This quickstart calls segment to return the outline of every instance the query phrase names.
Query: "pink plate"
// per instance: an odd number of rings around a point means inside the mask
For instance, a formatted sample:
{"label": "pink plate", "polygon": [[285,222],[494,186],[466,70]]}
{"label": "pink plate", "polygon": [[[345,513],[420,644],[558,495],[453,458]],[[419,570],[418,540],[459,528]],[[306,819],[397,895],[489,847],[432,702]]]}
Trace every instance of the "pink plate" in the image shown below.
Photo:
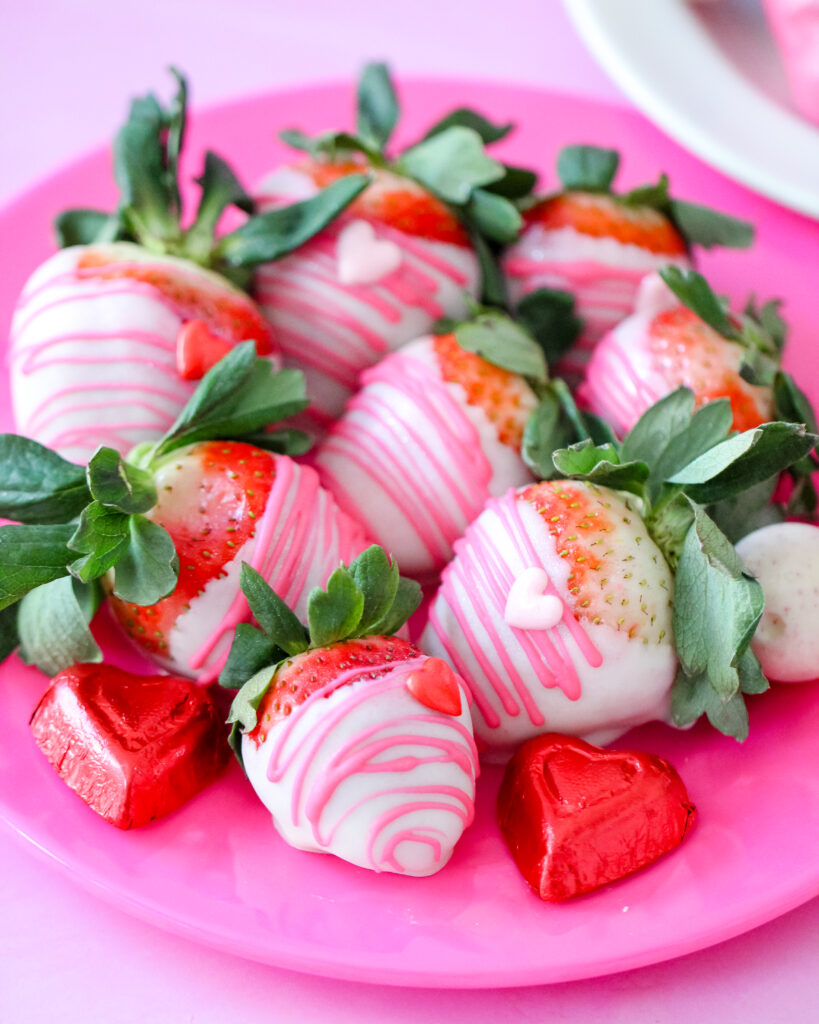
{"label": "pink plate", "polygon": [[[235,764],[222,779],[173,816],[133,833],[119,833],[98,818],[63,786],[34,745],[26,724],[45,681],[13,658],[0,672],[0,820],[95,893],[162,927],[226,951],[268,963],[341,978],[420,986],[469,987],[533,984],[589,977],[660,961],[730,938],[819,894],[819,691],[815,685],[782,687],[752,701],[751,737],[742,747],[701,725],[685,734],[660,726],[640,729],[620,743],[667,756],[681,773],[701,814],[693,834],[677,852],[633,878],[566,905],[546,905],[529,891],[507,853],[493,819],[498,772],[486,769],[481,782],[478,815],[444,872],[427,880],[374,875],[329,857],[292,851],[279,839]],[[511,161],[543,167],[550,187],[555,151],[566,142],[592,141],[624,150],[623,184],[632,185],[669,171],[677,193],[755,220],[760,234],[753,252],[706,255],[701,262],[720,288],[740,299],[748,291],[783,296],[793,328],[790,367],[818,401],[817,362],[811,348],[819,334],[816,294],[819,225],[770,204],[704,167],[631,111],[537,90],[502,84],[427,80],[404,85],[403,141],[413,140],[439,112],[468,102],[500,121],[513,116],[522,126],[498,151]],[[196,116],[191,135],[192,173],[206,144],[229,155],[248,181],[255,181],[285,153],[274,141],[276,129],[297,125],[313,131],[350,123],[351,89],[333,84],[232,103]],[[112,206],[114,199],[106,151],[83,159],[31,190],[0,214],[0,321],[7,324],[16,295],[30,271],[51,251],[50,220],[66,205]],[[116,643],[101,623],[111,660],[127,666],[134,658]],[[0,428],[11,428],[6,383],[1,382]]]}

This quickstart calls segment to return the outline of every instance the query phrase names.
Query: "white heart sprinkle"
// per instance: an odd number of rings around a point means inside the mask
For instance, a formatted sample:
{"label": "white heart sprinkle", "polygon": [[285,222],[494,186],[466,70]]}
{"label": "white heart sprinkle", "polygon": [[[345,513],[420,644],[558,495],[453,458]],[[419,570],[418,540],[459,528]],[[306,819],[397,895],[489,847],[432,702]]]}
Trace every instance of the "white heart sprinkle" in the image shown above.
{"label": "white heart sprinkle", "polygon": [[339,281],[343,284],[362,284],[373,283],[396,271],[402,263],[403,253],[399,246],[391,240],[378,238],[372,225],[367,221],[358,219],[352,221],[343,228],[339,234],[336,245],[337,273]]}
{"label": "white heart sprinkle", "polygon": [[563,614],[563,604],[559,597],[544,592],[550,580],[545,570],[538,567],[532,567],[524,570],[518,575],[509,591],[504,613],[505,621],[511,626],[522,629],[535,630],[545,630],[553,628],[561,621]]}

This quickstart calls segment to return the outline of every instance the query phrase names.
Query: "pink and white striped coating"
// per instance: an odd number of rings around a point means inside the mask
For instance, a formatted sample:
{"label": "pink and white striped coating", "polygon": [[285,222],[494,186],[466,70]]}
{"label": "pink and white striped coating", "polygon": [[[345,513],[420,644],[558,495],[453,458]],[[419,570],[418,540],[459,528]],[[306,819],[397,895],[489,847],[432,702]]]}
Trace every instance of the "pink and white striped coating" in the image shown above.
{"label": "pink and white striped coating", "polygon": [[316,452],[315,463],[325,486],[334,494],[340,506],[363,523],[370,536],[394,555],[405,574],[427,579],[452,558],[453,544],[482,508],[487,498],[530,480],[530,474],[517,451],[499,441],[495,427],[481,407],[468,405],[463,387],[443,380],[431,338],[422,338],[391,355],[361,375],[362,388],[349,403],[345,415],[335,423]]}
{"label": "pink and white striped coating", "polygon": [[327,852],[365,868],[416,876],[434,874],[447,863],[461,834],[474,818],[475,784],[479,769],[465,690],[459,681],[461,714],[453,717],[420,705],[407,688],[407,678],[427,660],[424,656],[400,663],[376,679],[359,678],[372,668],[358,665],[312,695],[287,718],[274,725],[259,746],[248,735],[243,739],[242,750],[246,772],[260,799],[271,812],[277,830],[290,845],[303,850]]}
{"label": "pink and white striped coating", "polygon": [[[354,216],[344,215],[292,254],[258,269],[255,281],[256,295],[282,346],[286,364],[303,369],[312,403],[308,414],[318,426],[326,426],[342,413],[346,400],[357,390],[359,373],[379,360],[384,354],[429,331],[435,321],[442,316],[461,317],[466,313],[464,292],[477,296],[479,283],[478,261],[469,247],[415,237],[378,222],[372,222],[376,239],[394,243],[404,255],[399,268],[376,281],[365,284],[345,284],[340,280],[337,242],[345,226],[357,220]],[[282,168],[260,185],[260,208],[272,207],[314,194],[318,190],[310,177],[292,168]]]}
{"label": "pink and white striped coating", "polygon": [[[179,378],[176,362],[177,334],[187,315],[157,287],[131,278],[102,279],[94,268],[82,269],[78,264],[90,247],[76,246],[57,252],[31,276],[22,293],[12,322],[9,358],[13,409],[18,430],[72,460],[84,463],[101,443],[125,453],[137,443],[158,438],[170,427],[197,384]],[[193,278],[211,296],[227,295],[233,303],[245,303],[258,316],[252,301],[221,278],[184,261],[153,254],[125,242],[103,247],[118,262],[147,263]]]}
{"label": "pink and white striped coating", "polygon": [[[609,742],[636,724],[668,717],[670,689],[676,672],[676,656],[671,642],[644,644],[604,624],[579,623],[572,611],[568,583],[569,567],[555,550],[555,542],[538,511],[514,490],[492,500],[455,546],[456,557],[444,571],[420,645],[427,653],[446,659],[462,677],[473,695],[473,722],[479,746],[493,759],[504,760],[525,740],[546,730],[577,735],[597,744]],[[559,598],[565,607],[561,621],[550,629],[520,629],[507,624],[505,613],[510,591],[521,574],[533,567],[545,570],[549,580],[545,593]]]}

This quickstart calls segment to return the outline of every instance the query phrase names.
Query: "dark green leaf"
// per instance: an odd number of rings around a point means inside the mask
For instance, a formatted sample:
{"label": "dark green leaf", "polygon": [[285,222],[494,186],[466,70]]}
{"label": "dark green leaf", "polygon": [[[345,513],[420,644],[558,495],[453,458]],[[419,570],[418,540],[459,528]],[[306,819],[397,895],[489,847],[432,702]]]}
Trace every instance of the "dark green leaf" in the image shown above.
{"label": "dark green leaf", "polygon": [[66,522],[76,517],[90,500],[84,469],[63,459],[54,452],[32,440],[12,434],[1,434],[0,439],[0,517],[31,524],[38,524]]}
{"label": "dark green leaf", "polygon": [[609,192],[619,165],[619,153],[615,150],[610,150],[588,145],[572,145],[563,148],[557,158],[557,172],[564,189],[600,192]]}
{"label": "dark green leaf", "polygon": [[179,562],[172,539],[164,528],[141,515],[130,515],[128,519],[128,542],[125,550],[118,558],[115,565],[113,593],[123,601],[142,606],[151,606],[175,590],[179,569]]}
{"label": "dark green leaf", "polygon": [[522,225],[522,218],[515,206],[508,199],[483,189],[474,189],[464,216],[486,237],[500,243],[509,244],[517,238]]}
{"label": "dark green leaf", "polygon": [[74,553],[78,553],[83,557],[77,558],[73,553],[69,558],[68,568],[73,576],[85,583],[98,579],[114,566],[127,550],[129,545],[129,515],[95,501],[88,505],[83,511],[79,522],[69,540],[69,545]]}
{"label": "dark green leaf", "polygon": [[504,164],[504,176],[498,180],[486,186],[485,190],[512,200],[519,200],[529,196],[532,192],[537,182],[537,174],[530,169]]}
{"label": "dark green leaf", "polygon": [[244,562],[241,569],[240,584],[251,611],[262,630],[270,640],[287,654],[291,656],[301,653],[308,648],[308,637],[305,628],[294,613],[256,570]]}
{"label": "dark green leaf", "polygon": [[740,685],[741,692],[750,695],[757,695],[767,691],[770,687],[770,683],[763,673],[760,662],[750,647],[743,653],[739,663]]}
{"label": "dark green leaf", "polygon": [[802,424],[772,422],[734,436],[716,445],[670,478],[670,482],[682,485],[687,494],[699,503],[708,504],[730,498],[781,472],[813,450],[819,438],[806,432]]}
{"label": "dark green leaf", "polygon": [[431,127],[424,137],[424,141],[453,127],[463,127],[471,129],[479,135],[484,144],[491,144],[500,140],[507,136],[514,126],[512,123],[500,124],[495,124],[473,109],[464,107],[455,109]]}
{"label": "dark green leaf", "polygon": [[95,501],[127,514],[146,512],[156,504],[157,496],[152,474],[127,463],[117,451],[103,446],[97,449],[88,464],[86,472],[89,490]]}
{"label": "dark green leaf", "polygon": [[392,636],[407,622],[420,605],[423,596],[420,585],[416,581],[400,576],[397,591],[390,610],[385,617],[372,625],[369,630],[369,634],[376,635]]}
{"label": "dark green leaf", "polygon": [[553,461],[553,454],[557,450],[588,439],[597,445],[616,444],[616,438],[604,421],[579,410],[565,382],[554,378],[542,392],[539,403],[527,422],[523,437],[522,456],[526,464],[538,479],[551,479],[559,475]]}
{"label": "dark green leaf", "polygon": [[282,650],[258,629],[248,623],[239,623],[236,628],[227,661],[219,676],[219,685],[229,689],[239,689],[252,677],[264,668],[276,665],[286,654]]}
{"label": "dark green leaf", "polygon": [[92,209],[79,208],[64,211],[55,218],[54,225],[58,246],[63,248],[75,245],[85,245],[103,241],[113,241],[125,234],[118,216]]}
{"label": "dark green leaf", "polygon": [[582,331],[582,322],[575,312],[575,298],[570,292],[546,288],[540,288],[525,296],[519,303],[515,315],[541,346],[548,364],[553,365],[572,347]]}
{"label": "dark green leaf", "polygon": [[778,477],[772,477],[752,487],[733,498],[724,500],[709,506],[708,511],[710,516],[732,543],[736,543],[749,533],[764,526],[784,521],[785,515],[781,506],[772,502],[774,492],[778,484]]}
{"label": "dark green leaf", "polygon": [[584,441],[566,448],[555,451],[553,457],[555,468],[564,476],[582,480],[598,485],[626,491],[642,497],[645,483],[649,473],[648,466],[643,462],[620,463],[618,452],[613,444],[594,446],[591,441]]}
{"label": "dark green leaf", "polygon": [[55,525],[9,525],[0,527],[0,610],[14,604],[32,589],[68,574],[67,566],[75,555],[69,550],[68,542],[74,531],[74,526],[67,524]]}
{"label": "dark green leaf", "polygon": [[669,438],[664,448],[659,448],[651,465],[650,498],[654,499],[665,482],[701,455],[726,438],[732,427],[733,415],[730,403],[727,399],[720,399],[708,403],[695,413],[688,425]]}
{"label": "dark green leaf", "polygon": [[313,447],[314,439],[307,433],[294,429],[281,429],[281,430],[242,434],[243,442],[271,451],[293,457],[306,454]]}
{"label": "dark green leaf", "polygon": [[757,347],[748,347],[743,353],[739,368],[739,373],[743,380],[755,386],[771,387],[779,368],[779,360],[770,356]]}
{"label": "dark green leaf", "polygon": [[716,331],[730,340],[743,343],[742,335],[726,313],[725,305],[712,290],[703,276],[692,269],[684,271],[675,266],[669,266],[659,270],[661,278],[682,303]]}
{"label": "dark green leaf", "polygon": [[505,278],[500,267],[496,252],[486,239],[476,229],[472,228],[469,233],[472,246],[477,256],[481,273],[481,301],[499,309],[505,309],[507,303]]}
{"label": "dark green leaf", "polygon": [[814,434],[819,433],[816,416],[809,398],[798,386],[791,375],[784,371],[779,371],[776,375],[774,381],[774,396],[776,408],[776,419],[789,422],[804,423],[808,431]]}
{"label": "dark green leaf", "polygon": [[364,596],[347,570],[342,567],[333,572],[327,582],[325,591],[317,587],[313,589],[308,598],[308,618],[311,646],[316,647],[326,646],[336,641],[357,635],[357,628],[361,620],[364,608]]}
{"label": "dark green leaf", "polygon": [[684,543],[694,519],[694,505],[684,494],[678,492],[668,496],[661,492],[660,499],[656,507],[650,513],[646,520],[652,538],[660,549],[672,570],[676,570],[681,557]]}
{"label": "dark green leaf", "polygon": [[492,311],[483,313],[457,327],[454,333],[460,347],[479,356],[494,365],[539,382],[545,382],[549,376],[543,352],[531,336],[507,316]]}
{"label": "dark green leaf", "polygon": [[675,225],[689,244],[695,244],[709,249],[716,246],[739,248],[748,248],[753,244],[755,231],[751,223],[722,213],[704,206],[680,200],[670,199],[671,215]]}
{"label": "dark green leaf", "polygon": [[502,164],[487,155],[479,134],[472,129],[454,126],[405,151],[397,162],[397,170],[413,178],[434,194],[445,201],[461,205],[467,203],[474,189],[487,185],[504,177],[505,170]]}
{"label": "dark green leaf", "polygon": [[362,635],[369,633],[373,625],[383,620],[391,610],[398,590],[400,576],[397,564],[389,559],[381,547],[373,545],[360,554],[347,568],[349,574],[364,597],[364,607],[358,627],[358,632]]}
{"label": "dark green leaf", "polygon": [[398,120],[399,112],[398,100],[386,63],[369,63],[365,67],[359,81],[357,103],[357,132],[364,142],[381,151],[387,143]]}
{"label": "dark green leaf", "polygon": [[335,162],[342,160],[357,152],[364,154],[373,165],[380,166],[386,164],[379,150],[367,145],[362,139],[345,132],[326,132],[316,136],[309,136],[295,128],[279,132],[280,139],[292,147],[310,153],[314,158]]}
{"label": "dark green leaf", "polygon": [[238,723],[245,732],[253,731],[257,723],[257,709],[272,680],[277,666],[267,666],[246,681],[234,698],[227,720],[229,724]]}
{"label": "dark green leaf", "polygon": [[0,663],[4,662],[14,651],[19,646],[19,636],[17,626],[17,619],[19,604],[12,604],[0,610]]}
{"label": "dark green leaf", "polygon": [[214,258],[217,266],[222,265],[232,268],[241,267],[246,268],[279,259],[298,248],[328,225],[362,193],[372,181],[369,175],[353,174],[339,179],[308,199],[256,215],[236,230],[221,239],[214,250]]}
{"label": "dark green leaf", "polygon": [[669,181],[667,174],[662,173],[656,184],[651,184],[638,187],[619,197],[621,202],[632,207],[643,207],[647,206],[667,215],[670,209]]}
{"label": "dark green leaf", "polygon": [[47,675],[52,676],[76,663],[102,662],[102,653],[88,628],[100,602],[99,584],[86,585],[70,577],[62,577],[31,591],[20,603],[18,621],[21,655],[28,664],[34,664]]}
{"label": "dark green leaf", "polygon": [[231,205],[247,213],[253,213],[254,202],[251,196],[247,193],[230,166],[218,155],[209,150],[205,153],[204,173],[195,181],[201,188],[201,196],[194,223],[185,234],[185,253],[191,258],[206,262],[213,247],[215,231],[224,211]]}
{"label": "dark green leaf", "polygon": [[187,82],[185,77],[175,66],[170,66],[169,70],[177,82],[177,90],[167,111],[163,112],[163,126],[165,130],[165,173],[166,187],[173,200],[173,206],[177,211],[181,211],[181,198],[179,190],[179,162],[185,138],[187,115]]}
{"label": "dark green leaf", "polygon": [[693,392],[689,388],[681,387],[663,398],[646,411],[623,440],[622,457],[625,461],[643,461],[651,465],[658,455],[666,449],[671,439],[685,430],[690,423],[694,412],[695,400]]}
{"label": "dark green leaf", "polygon": [[724,734],[743,742],[748,736],[748,716],[743,697],[738,692],[725,701],[714,691],[705,673],[691,678],[681,670],[672,690],[672,719],[678,727],[686,727],[694,723],[702,714],[706,714],[714,727]]}
{"label": "dark green leaf", "polygon": [[758,308],[752,295],[746,304],[745,311],[746,317],[757,322],[765,333],[773,342],[775,349],[781,353],[785,346],[788,330],[787,324],[780,314],[780,309],[783,303],[781,299],[771,299]]}
{"label": "dark green leaf", "polygon": [[740,689],[739,663],[753,635],[763,611],[764,599],[760,584],[744,572],[742,562],[729,541],[701,508],[694,506],[694,521],[686,537],[676,573],[673,624],[675,643],[684,672],[690,679],[706,674],[712,688],[724,703]]}

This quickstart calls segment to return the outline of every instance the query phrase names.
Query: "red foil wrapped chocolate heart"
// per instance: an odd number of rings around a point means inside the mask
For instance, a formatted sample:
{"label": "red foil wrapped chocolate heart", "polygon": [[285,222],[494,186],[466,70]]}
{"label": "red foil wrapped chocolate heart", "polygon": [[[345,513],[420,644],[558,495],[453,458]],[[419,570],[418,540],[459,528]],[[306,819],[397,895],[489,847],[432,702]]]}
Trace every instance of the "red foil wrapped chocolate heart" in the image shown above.
{"label": "red foil wrapped chocolate heart", "polygon": [[667,761],[655,755],[630,751],[611,751],[595,747],[579,739],[554,733],[538,736],[522,745],[507,767],[497,802],[502,833],[522,874],[543,900],[559,901],[597,889],[645,867],[677,846],[692,826],[697,813],[677,772]]}
{"label": "red foil wrapped chocolate heart", "polygon": [[106,665],[85,664],[72,667],[55,676],[31,717],[31,728],[38,745],[65,783],[105,820],[122,829],[138,827],[175,810],[215,778],[227,762],[229,754],[222,715],[206,690],[185,679],[171,676],[137,676]]}

